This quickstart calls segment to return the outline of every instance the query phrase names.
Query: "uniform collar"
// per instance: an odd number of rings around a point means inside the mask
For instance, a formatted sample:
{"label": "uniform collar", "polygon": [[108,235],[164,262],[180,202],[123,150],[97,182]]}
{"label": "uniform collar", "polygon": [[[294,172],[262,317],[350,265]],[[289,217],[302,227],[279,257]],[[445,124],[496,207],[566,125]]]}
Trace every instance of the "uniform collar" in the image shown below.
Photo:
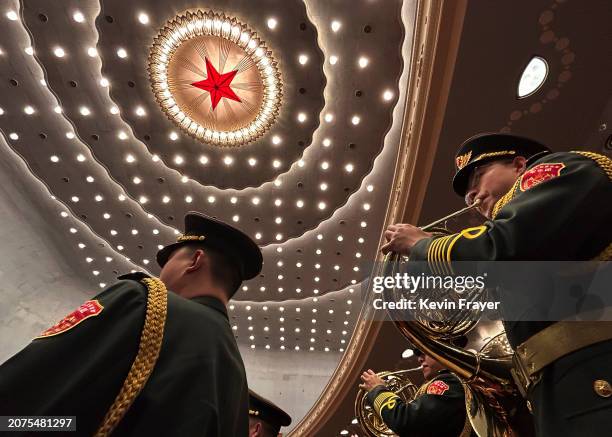
{"label": "uniform collar", "polygon": [[223,314],[225,318],[229,320],[227,313],[227,309],[225,305],[218,299],[214,297],[210,296],[197,296],[190,299],[189,300],[193,301],[212,308],[218,311]]}

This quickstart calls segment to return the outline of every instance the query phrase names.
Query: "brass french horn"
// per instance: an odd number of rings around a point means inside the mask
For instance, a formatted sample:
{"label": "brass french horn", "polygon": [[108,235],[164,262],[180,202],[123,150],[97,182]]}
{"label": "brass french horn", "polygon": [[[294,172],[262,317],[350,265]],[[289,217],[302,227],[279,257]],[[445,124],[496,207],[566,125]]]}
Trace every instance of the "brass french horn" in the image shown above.
{"label": "brass french horn", "polygon": [[[472,352],[452,345],[450,340],[469,333],[478,323],[478,318],[458,311],[443,322],[433,321],[425,314],[423,318],[417,313],[414,321],[399,320],[392,311],[388,312],[401,333],[412,345],[435,359],[462,380],[465,392],[467,414],[473,429],[479,437],[530,437],[534,435],[533,422],[524,400],[520,395],[514,383],[510,372],[512,365],[512,352],[503,330],[497,335],[478,352]],[[356,401],[356,415],[362,427],[373,437],[394,435],[390,430],[370,416],[376,412],[365,409],[358,410]],[[395,275],[399,270],[401,255],[391,252],[384,259],[381,268],[383,276]],[[471,205],[421,228],[427,231],[435,230],[436,233],[451,233],[436,227],[450,219],[462,214],[478,206],[478,202]],[[385,296],[392,301],[398,290],[392,290]],[[470,299],[482,299],[482,295],[475,294]]]}
{"label": "brass french horn", "polygon": [[[360,388],[355,401],[355,414],[358,421],[363,430],[371,437],[390,436],[395,435],[385,424],[380,417],[369,404],[366,398],[368,392]],[[385,371],[376,374],[385,382],[386,386],[405,402],[409,402],[413,400],[417,392],[418,388],[410,379],[408,375],[410,372],[419,371],[422,367],[403,370],[393,372]]]}

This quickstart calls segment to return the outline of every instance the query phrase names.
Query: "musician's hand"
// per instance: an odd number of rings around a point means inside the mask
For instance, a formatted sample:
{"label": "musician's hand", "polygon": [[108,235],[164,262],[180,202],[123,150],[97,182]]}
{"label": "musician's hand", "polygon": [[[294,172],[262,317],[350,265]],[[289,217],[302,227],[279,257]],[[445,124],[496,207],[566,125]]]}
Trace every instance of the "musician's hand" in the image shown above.
{"label": "musician's hand", "polygon": [[382,246],[381,251],[384,255],[390,252],[394,252],[405,255],[409,255],[415,244],[422,239],[427,238],[432,236],[432,234],[424,231],[417,227],[409,224],[395,224],[388,227],[384,234],[387,243]]}
{"label": "musician's hand", "polygon": [[361,376],[363,383],[359,385],[359,388],[368,391],[372,390],[375,387],[379,385],[385,385],[385,382],[374,372],[370,369],[363,372]]}

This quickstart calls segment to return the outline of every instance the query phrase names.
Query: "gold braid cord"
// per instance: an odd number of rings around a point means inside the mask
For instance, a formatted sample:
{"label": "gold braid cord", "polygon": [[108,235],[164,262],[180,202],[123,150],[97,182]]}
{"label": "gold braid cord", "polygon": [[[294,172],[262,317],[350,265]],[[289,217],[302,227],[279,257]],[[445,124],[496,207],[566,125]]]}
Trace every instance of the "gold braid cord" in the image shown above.
{"label": "gold braid cord", "polygon": [[521,180],[520,176],[515,182],[511,189],[503,196],[498,200],[494,206],[492,213],[492,218],[495,219],[500,210],[508,203],[513,199],[518,188]]}
{"label": "gold braid cord", "polygon": [[[591,152],[581,151],[575,151],[571,153],[576,153],[591,159],[606,173],[610,181],[612,181],[612,159],[604,155],[599,154]],[[612,260],[612,242],[594,259],[600,261],[608,261]]]}
{"label": "gold braid cord", "polygon": [[141,281],[148,287],[148,294],[145,320],[140,339],[139,349],[130,370],[118,395],[105,416],[101,425],[96,433],[95,437],[109,436],[124,416],[144,386],[153,370],[159,355],[162,343],[163,334],[167,311],[167,291],[163,282],[156,278],[146,278]]}

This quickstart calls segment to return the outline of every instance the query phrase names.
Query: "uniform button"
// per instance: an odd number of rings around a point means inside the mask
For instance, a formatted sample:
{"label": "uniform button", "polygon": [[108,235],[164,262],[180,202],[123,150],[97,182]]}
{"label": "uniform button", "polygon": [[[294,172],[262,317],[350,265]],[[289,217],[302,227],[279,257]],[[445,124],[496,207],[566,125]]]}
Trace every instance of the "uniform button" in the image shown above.
{"label": "uniform button", "polygon": [[612,396],[612,387],[610,383],[608,381],[604,380],[599,380],[599,379],[594,381],[593,385],[595,393],[600,396],[604,398],[608,398]]}

